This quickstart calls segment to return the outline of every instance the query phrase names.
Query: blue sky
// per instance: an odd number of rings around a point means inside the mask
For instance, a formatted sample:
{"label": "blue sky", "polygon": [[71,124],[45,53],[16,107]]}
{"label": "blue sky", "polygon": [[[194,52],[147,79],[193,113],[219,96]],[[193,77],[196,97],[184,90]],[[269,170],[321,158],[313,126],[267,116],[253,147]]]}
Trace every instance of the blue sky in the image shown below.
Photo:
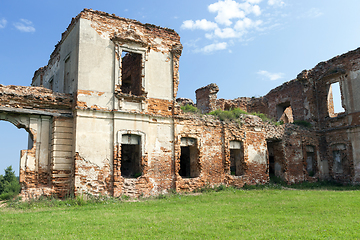
{"label": "blue sky", "polygon": [[[84,7],[116,14],[118,16],[135,19],[140,21],[174,29],[180,34],[184,48],[180,63],[180,83],[178,97],[195,98],[194,90],[210,83],[217,83],[220,88],[218,98],[231,99],[242,96],[262,96],[275,87],[296,77],[302,70],[314,67],[317,63],[354,49],[360,47],[360,0],[192,0],[173,1],[155,0],[134,0],[130,1],[116,0],[106,0],[102,1],[86,0],[69,1],[43,0],[32,1],[24,0],[0,1],[0,84],[9,85],[30,85],[34,71],[40,67],[46,65],[50,55],[69,23]],[[9,123],[0,121],[0,175],[6,166],[12,164],[18,173],[19,150],[27,148],[27,138],[25,130],[18,129]]]}

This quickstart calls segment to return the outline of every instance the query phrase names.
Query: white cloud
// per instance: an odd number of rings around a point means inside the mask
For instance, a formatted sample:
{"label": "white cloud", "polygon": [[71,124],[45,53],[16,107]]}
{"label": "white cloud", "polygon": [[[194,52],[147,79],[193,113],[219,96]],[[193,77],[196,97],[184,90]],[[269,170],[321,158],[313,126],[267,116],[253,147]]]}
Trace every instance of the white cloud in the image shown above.
{"label": "white cloud", "polygon": [[261,10],[259,6],[257,5],[253,5],[248,2],[243,2],[245,3],[239,3],[238,5],[240,9],[242,9],[245,13],[247,15],[252,13],[257,16],[261,15]]}
{"label": "white cloud", "polygon": [[272,81],[280,79],[284,77],[284,73],[271,73],[267,71],[263,70],[261,70],[256,73],[260,75],[261,75],[267,78]]}
{"label": "white cloud", "polygon": [[281,0],[268,0],[268,5],[273,6],[277,6],[281,7],[285,5],[285,2]]}
{"label": "white cloud", "polygon": [[238,20],[235,25],[234,28],[235,29],[238,31],[245,31],[246,29],[255,28],[262,24],[262,21],[260,20],[254,21],[248,18],[244,18],[243,20]]}
{"label": "white cloud", "polygon": [[222,42],[220,43],[214,43],[206,46],[200,49],[200,51],[206,53],[210,53],[214,51],[221,50],[223,50],[227,48],[227,44],[226,42]]}
{"label": "white cloud", "polygon": [[319,9],[315,8],[311,8],[311,9],[304,13],[302,17],[309,18],[315,18],[319,17],[323,15],[323,11],[322,13]]}
{"label": "white cloud", "polygon": [[184,21],[181,27],[181,28],[186,29],[190,29],[192,30],[197,29],[206,30],[204,31],[216,29],[218,27],[216,23],[209,21],[205,20],[207,19],[203,19],[201,20],[192,21],[194,20],[188,20]]}
{"label": "white cloud", "polygon": [[231,25],[233,23],[229,20],[235,18],[244,18],[245,16],[245,12],[241,10],[240,11],[239,3],[233,0],[226,0],[222,1],[220,0],[218,2],[208,5],[208,9],[210,12],[217,13],[217,16],[215,17],[215,21],[220,24],[223,24],[227,26]]}
{"label": "white cloud", "polygon": [[261,15],[261,10],[259,6],[258,5],[254,5],[252,8],[252,12],[257,16]]}
{"label": "white cloud", "polygon": [[26,19],[20,19],[20,21],[15,23],[14,22],[14,26],[20,31],[25,32],[35,32],[35,29],[32,22]]}
{"label": "white cloud", "polygon": [[[230,41],[238,41],[245,42],[255,38],[252,36],[255,32],[259,33],[263,33],[271,28],[267,27],[274,22],[274,15],[268,13],[269,9],[268,4],[275,7],[280,6],[285,6],[284,0],[214,0],[214,3],[208,5],[208,11],[215,14],[212,19],[190,20],[183,21],[180,29],[191,30],[202,30],[206,31],[205,38],[213,41],[208,43],[208,45],[194,52],[211,52],[216,50],[220,50],[219,47],[228,48],[234,44]],[[227,42],[227,46],[223,44]],[[261,9],[263,5],[265,8]],[[264,15],[262,12],[263,9]]]}
{"label": "white cloud", "polygon": [[3,19],[0,19],[0,29],[3,28],[5,28],[7,23],[7,20],[5,18],[1,18]]}
{"label": "white cloud", "polygon": [[201,41],[201,38],[198,38],[194,40],[190,40],[186,42],[184,42],[184,46],[195,49],[196,49],[200,48],[198,46],[198,42]]}
{"label": "white cloud", "polygon": [[228,28],[220,29],[219,28],[214,31],[214,36],[224,39],[227,38],[233,38],[240,37],[241,34],[237,32],[232,28]]}
{"label": "white cloud", "polygon": [[255,4],[259,4],[262,0],[247,0],[248,3]]}

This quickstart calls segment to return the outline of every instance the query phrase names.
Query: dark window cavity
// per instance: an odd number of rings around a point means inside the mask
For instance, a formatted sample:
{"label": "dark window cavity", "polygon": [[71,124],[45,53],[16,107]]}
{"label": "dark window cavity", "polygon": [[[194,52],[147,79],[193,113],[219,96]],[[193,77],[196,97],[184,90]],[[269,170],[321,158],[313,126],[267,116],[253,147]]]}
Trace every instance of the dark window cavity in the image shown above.
{"label": "dark window cavity", "polygon": [[183,137],[185,138],[181,138],[181,149],[180,162],[180,166],[179,175],[183,177],[190,178],[198,177],[200,174],[199,158],[198,155],[197,142],[195,138],[187,138]]}
{"label": "dark window cavity", "polygon": [[122,134],[121,155],[121,175],[126,178],[134,178],[138,177],[142,175],[141,158],[141,137],[138,135],[128,134],[124,134],[123,136]]}

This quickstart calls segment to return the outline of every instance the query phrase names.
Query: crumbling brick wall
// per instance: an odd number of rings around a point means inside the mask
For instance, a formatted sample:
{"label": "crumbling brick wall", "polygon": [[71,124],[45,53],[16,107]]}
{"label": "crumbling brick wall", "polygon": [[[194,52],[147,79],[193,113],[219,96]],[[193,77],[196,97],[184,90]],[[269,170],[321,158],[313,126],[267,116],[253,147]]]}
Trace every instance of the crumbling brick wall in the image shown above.
{"label": "crumbling brick wall", "polygon": [[62,112],[67,113],[72,106],[73,100],[72,96],[69,94],[57,93],[53,91],[43,87],[37,87],[17,86],[11,85],[5,86],[0,84],[0,105],[1,107],[37,110],[45,110],[49,112],[55,112],[57,113]]}
{"label": "crumbling brick wall", "polygon": [[250,98],[248,97],[240,97],[232,100],[224,99],[217,99],[216,102],[216,109],[227,110],[236,109],[234,108],[239,108],[249,113],[253,112],[257,112],[261,113],[268,114],[268,103],[266,98],[264,97],[255,98],[255,97]]}
{"label": "crumbling brick wall", "polygon": [[203,113],[207,113],[212,111],[216,109],[217,91],[218,93],[219,89],[217,85],[213,83],[204,87],[197,89],[195,93],[196,93],[196,105],[199,110]]}

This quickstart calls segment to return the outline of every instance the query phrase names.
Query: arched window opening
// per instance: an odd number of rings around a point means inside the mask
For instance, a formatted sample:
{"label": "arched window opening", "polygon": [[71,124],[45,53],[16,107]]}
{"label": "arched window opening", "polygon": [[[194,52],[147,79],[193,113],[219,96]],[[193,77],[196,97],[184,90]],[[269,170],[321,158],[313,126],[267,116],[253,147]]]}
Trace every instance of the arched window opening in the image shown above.
{"label": "arched window opening", "polygon": [[141,136],[133,134],[123,134],[122,136],[121,151],[121,176],[125,177],[126,178],[136,178],[142,175],[141,156]]}
{"label": "arched window opening", "polygon": [[198,157],[197,140],[194,138],[190,138],[185,137],[181,138],[181,145],[180,166],[179,175],[183,177],[190,178],[198,177],[200,175],[199,156]]}
{"label": "arched window opening", "polygon": [[19,177],[20,163],[20,151],[24,149],[32,149],[32,136],[26,130],[21,128],[19,129],[11,123],[6,121],[0,121],[0,130],[1,134],[0,141],[0,174],[3,175],[6,168],[11,165],[13,170],[15,171],[15,175]]}
{"label": "arched window opening", "polygon": [[331,84],[329,87],[327,101],[328,111],[329,117],[335,117],[340,113],[345,112],[345,110],[342,106],[342,102],[340,86],[339,82],[338,82]]}
{"label": "arched window opening", "polygon": [[285,123],[291,123],[294,121],[293,118],[293,114],[292,109],[290,103],[291,102],[284,102],[286,103],[278,104],[276,107],[277,115],[277,119],[278,121],[282,121]]}

